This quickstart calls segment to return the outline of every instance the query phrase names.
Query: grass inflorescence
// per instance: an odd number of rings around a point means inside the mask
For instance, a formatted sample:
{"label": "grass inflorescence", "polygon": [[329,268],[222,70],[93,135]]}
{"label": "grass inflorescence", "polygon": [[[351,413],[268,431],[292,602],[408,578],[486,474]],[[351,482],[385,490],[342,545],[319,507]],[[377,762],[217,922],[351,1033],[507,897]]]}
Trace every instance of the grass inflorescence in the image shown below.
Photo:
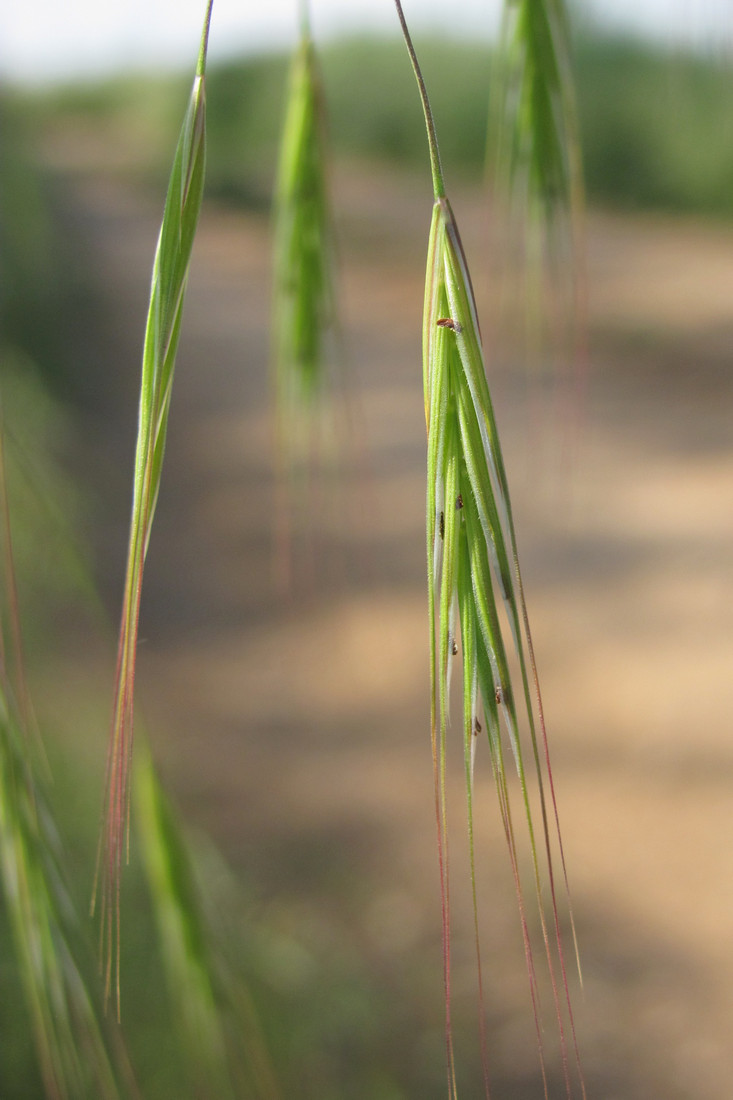
{"label": "grass inflorescence", "polygon": [[[560,928],[552,850],[560,841],[543,714],[521,578],[508,484],[486,375],[475,300],[463,246],[445,188],[435,129],[426,90],[398,0],[396,5],[417,78],[427,125],[435,199],[429,239],[423,331],[424,396],[428,440],[427,541],[432,693],[431,718],[443,918],[449,1095],[458,1095],[450,1015],[450,933],[446,767],[451,672],[455,659],[462,661],[463,731],[474,908],[478,946],[478,917],[474,857],[473,820],[474,762],[480,740],[487,746],[518,899],[543,1075],[545,1071],[535,955],[525,901],[518,820],[523,820],[531,867],[529,887],[534,891],[553,995],[568,1095],[572,1092],[566,1027],[575,1041]],[[518,792],[513,791],[510,763],[518,779]],[[549,906],[543,898],[549,887]]]}
{"label": "grass inflorescence", "polygon": [[499,135],[498,167],[507,185],[516,189],[519,181],[524,203],[541,206],[545,217],[552,218],[558,210],[578,201],[581,184],[577,115],[571,66],[570,34],[565,0],[505,0],[501,48],[497,55],[495,97]]}
{"label": "grass inflorescence", "polygon": [[319,63],[311,33],[307,1],[301,3],[300,40],[291,63],[274,198],[274,265],[272,324],[272,367],[275,413],[275,439],[278,485],[276,577],[281,588],[290,584],[290,534],[292,515],[304,511],[304,502],[310,495],[310,477],[314,468],[334,455],[333,359],[336,324],[333,233],[328,186],[325,106]]}
{"label": "grass inflorescence", "polygon": [[99,892],[107,995],[115,985],[119,1012],[119,932],[120,876],[128,829],[130,772],[132,754],[134,685],[138,627],[144,566],[161,479],[171,394],[189,265],[203,193],[206,148],[205,135],[206,108],[205,71],[212,0],[208,0],[195,78],[175,154],[153,268],[149,309],[144,344],[132,510],[108,761],[103,827],[94,900]]}
{"label": "grass inflorescence", "polygon": [[[548,322],[555,341],[568,346],[563,349],[582,369],[585,313],[583,248],[584,228],[584,189],[577,109],[573,76],[570,28],[566,0],[505,0],[500,46],[496,53],[488,156],[495,169],[496,196],[511,237],[519,244],[519,292],[510,296],[523,303],[525,339],[536,360],[544,348]],[[567,337],[561,333],[569,321]]]}
{"label": "grass inflorescence", "polygon": [[275,258],[273,328],[276,389],[281,418],[288,424],[296,410],[313,402],[325,384],[325,341],[333,321],[333,285],[331,267],[331,232],[327,191],[323,94],[315,49],[308,25],[304,22],[300,41],[292,62],[275,195]]}

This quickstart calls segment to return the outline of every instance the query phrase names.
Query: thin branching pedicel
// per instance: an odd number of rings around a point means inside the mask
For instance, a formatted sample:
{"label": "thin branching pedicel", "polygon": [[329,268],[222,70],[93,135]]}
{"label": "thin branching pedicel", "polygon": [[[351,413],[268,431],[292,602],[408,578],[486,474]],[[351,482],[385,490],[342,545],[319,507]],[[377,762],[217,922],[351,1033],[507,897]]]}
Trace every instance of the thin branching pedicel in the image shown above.
{"label": "thin branching pedicel", "polygon": [[[457,1096],[456,1071],[450,1015],[450,923],[447,854],[446,744],[449,721],[449,687],[454,659],[462,660],[465,761],[474,909],[478,952],[478,927],[473,830],[474,764],[479,733],[484,730],[518,899],[543,1075],[545,1079],[538,987],[530,925],[525,905],[518,830],[508,764],[511,759],[518,781],[519,820],[523,820],[531,867],[529,887],[534,892],[552,990],[568,1097],[572,1095],[572,1076],[566,1030],[575,1042],[556,896],[552,849],[560,842],[540,696],[519,567],[508,485],[485,370],[474,295],[458,228],[446,195],[432,113],[399,0],[395,0],[425,110],[435,198],[429,241],[423,332],[424,397],[428,440],[427,535],[429,609],[431,630],[432,732],[439,858],[443,907],[443,937],[449,1096]],[[584,1088],[575,1046],[576,1077],[582,1094]],[[547,888],[551,896],[547,907],[543,896]],[[479,992],[482,997],[479,953]]]}
{"label": "thin branching pedicel", "polygon": [[106,990],[109,997],[114,982],[119,1012],[119,919],[121,867],[128,837],[130,768],[132,755],[135,664],[144,565],[160,484],[173,379],[190,258],[202,199],[205,169],[205,71],[209,27],[213,0],[208,0],[195,79],[174,159],[154,263],[143,358],[132,511],[107,770],[103,828],[99,852],[95,898],[99,893]]}

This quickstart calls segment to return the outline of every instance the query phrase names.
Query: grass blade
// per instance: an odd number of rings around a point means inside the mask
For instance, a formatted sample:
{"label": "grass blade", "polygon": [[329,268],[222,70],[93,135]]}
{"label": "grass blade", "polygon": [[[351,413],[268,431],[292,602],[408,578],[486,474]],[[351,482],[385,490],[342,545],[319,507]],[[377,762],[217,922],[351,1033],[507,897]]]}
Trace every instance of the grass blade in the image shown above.
{"label": "grass blade", "polygon": [[144,344],[132,511],[108,759],[103,825],[93,905],[99,895],[107,997],[114,983],[119,1014],[120,991],[119,980],[120,939],[119,930],[120,879],[123,855],[128,839],[130,766],[132,753],[134,684],[138,626],[144,566],[160,484],[174,371],[189,264],[202,199],[205,169],[205,69],[212,1],[208,0],[196,75],[175,154],[153,268],[149,309]]}

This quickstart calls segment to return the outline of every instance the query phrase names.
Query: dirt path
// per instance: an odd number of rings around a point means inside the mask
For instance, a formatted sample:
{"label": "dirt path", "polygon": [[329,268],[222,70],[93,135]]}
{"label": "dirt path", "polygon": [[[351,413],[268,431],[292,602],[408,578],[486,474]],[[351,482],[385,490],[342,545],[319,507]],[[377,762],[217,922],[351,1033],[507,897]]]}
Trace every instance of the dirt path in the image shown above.
{"label": "dirt path", "polygon": [[[197,243],[175,390],[166,469],[147,571],[140,656],[140,691],[164,771],[191,818],[206,827],[264,899],[287,899],[322,920],[345,926],[379,967],[407,974],[412,960],[435,958],[438,911],[427,716],[427,667],[423,529],[424,432],[419,357],[423,254],[430,200],[399,181],[344,179],[341,216],[344,299],[358,445],[308,540],[292,603],[271,595],[272,497],[266,382],[268,291],[266,228],[260,219],[208,210]],[[558,487],[528,423],[523,383],[495,365],[498,412],[514,495],[530,610],[547,712],[587,990],[577,1010],[591,1096],[598,1100],[725,1100],[733,1073],[733,738],[733,564],[733,304],[733,231],[716,228],[597,216],[591,220],[589,285],[593,350],[585,426],[571,494]],[[139,347],[157,212],[109,182],[77,180],[76,199],[114,337],[102,355],[117,396],[95,439],[95,481],[108,497],[107,524],[98,534],[100,578],[111,600],[121,576]],[[485,865],[493,1001],[502,1002],[492,1041],[504,1096],[531,1096],[537,1080],[517,1070],[532,1039],[511,885],[496,821],[488,814]],[[462,865],[455,841],[459,997],[464,975]],[[469,224],[479,226],[478,204],[471,198],[458,206]]]}

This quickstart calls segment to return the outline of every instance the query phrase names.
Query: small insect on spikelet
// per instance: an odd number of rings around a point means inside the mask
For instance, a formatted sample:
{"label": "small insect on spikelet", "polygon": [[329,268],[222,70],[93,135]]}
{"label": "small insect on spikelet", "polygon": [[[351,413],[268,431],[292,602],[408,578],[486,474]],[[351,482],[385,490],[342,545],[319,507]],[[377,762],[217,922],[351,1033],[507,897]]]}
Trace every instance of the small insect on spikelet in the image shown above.
{"label": "small insect on spikelet", "polygon": [[129,787],[133,734],[133,703],[137,636],[144,565],[159,491],[175,363],[190,259],[202,199],[205,169],[205,69],[212,1],[208,0],[195,78],[174,159],[155,257],[144,345],[132,511],[107,768],[103,824],[92,910],[99,894],[106,991],[109,996],[114,978],[119,1014],[119,927],[120,881],[123,853],[128,843]]}
{"label": "small insect on spikelet", "polygon": [[300,40],[291,65],[274,200],[274,265],[272,327],[272,371],[275,408],[275,440],[279,487],[277,569],[280,582],[286,586],[289,569],[289,530],[291,513],[303,507],[302,476],[307,476],[314,462],[323,461],[333,444],[334,425],[330,371],[336,316],[333,271],[334,253],[327,181],[327,149],[324,100],[316,52],[309,28],[308,4],[301,4]]}
{"label": "small insect on spikelet", "polygon": [[[510,777],[510,763],[517,775],[519,808],[529,849],[531,876],[554,1001],[568,1097],[573,1094],[566,1034],[568,1020],[580,1091],[584,1095],[569,997],[555,888],[552,849],[559,837],[546,737],[520,573],[508,486],[485,370],[474,293],[455,219],[446,196],[432,113],[399,0],[395,2],[420,91],[427,124],[435,198],[429,239],[423,331],[424,398],[428,439],[427,533],[429,615],[431,628],[432,735],[442,897],[449,1096],[457,1094],[450,1012],[450,918],[448,902],[446,759],[451,668],[460,651],[463,670],[464,747],[474,914],[478,946],[478,920],[473,840],[473,774],[479,732],[485,734],[518,899],[545,1089],[547,1093],[539,1009],[539,995],[520,864],[519,836]],[[551,897],[547,912],[543,895],[547,885]],[[539,805],[541,824],[536,824],[535,800]],[[480,996],[481,962],[478,957]]]}

